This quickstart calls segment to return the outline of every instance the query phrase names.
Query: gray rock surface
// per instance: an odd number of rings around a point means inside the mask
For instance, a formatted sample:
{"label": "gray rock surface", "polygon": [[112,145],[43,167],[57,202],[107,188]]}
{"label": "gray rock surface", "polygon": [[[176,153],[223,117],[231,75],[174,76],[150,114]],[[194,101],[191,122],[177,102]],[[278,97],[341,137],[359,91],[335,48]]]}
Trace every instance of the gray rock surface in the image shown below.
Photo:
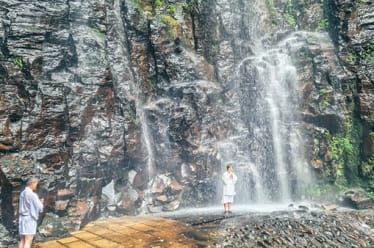
{"label": "gray rock surface", "polygon": [[[369,181],[374,178],[371,168],[374,153],[373,116],[373,5],[370,1],[328,0],[322,5],[318,0],[302,1],[291,7],[292,1],[225,1],[221,0],[175,1],[162,1],[161,6],[152,5],[151,1],[111,0],[82,0],[37,1],[0,0],[0,175],[2,224],[12,232],[16,228],[18,196],[28,175],[38,175],[41,179],[39,193],[46,197],[46,211],[64,218],[63,226],[69,230],[75,230],[106,211],[130,214],[138,214],[144,211],[170,211],[182,206],[200,206],[210,202],[218,202],[217,182],[224,167],[222,156],[217,147],[217,142],[235,136],[242,140],[254,138],[242,130],[251,129],[250,107],[255,96],[248,84],[249,66],[239,73],[241,89],[235,88],[239,64],[247,57],[254,54],[259,41],[268,49],[292,37],[305,46],[296,48],[291,45],[287,48],[297,69],[302,103],[296,110],[302,117],[293,124],[305,128],[306,154],[309,167],[315,167],[317,174],[333,181],[356,180],[357,176]],[[353,152],[355,159],[338,160],[332,148],[336,137],[348,137],[351,145],[357,147]],[[102,199],[102,189],[113,180],[116,203]],[[361,132],[350,136],[353,123],[359,123]],[[248,150],[247,142],[238,142],[238,153]],[[160,177],[169,178],[161,184],[154,186]],[[349,165],[343,177],[340,171],[345,164]]]}

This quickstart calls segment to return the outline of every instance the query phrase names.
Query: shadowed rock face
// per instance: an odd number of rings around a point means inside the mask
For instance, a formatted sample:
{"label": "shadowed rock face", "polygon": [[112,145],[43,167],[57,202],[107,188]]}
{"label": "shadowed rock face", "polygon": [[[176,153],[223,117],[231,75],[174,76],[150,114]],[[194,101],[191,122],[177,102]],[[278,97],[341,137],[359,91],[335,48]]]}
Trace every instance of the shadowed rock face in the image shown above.
{"label": "shadowed rock face", "polygon": [[[59,215],[68,229],[74,229],[105,213],[136,214],[143,211],[170,211],[182,206],[196,206],[217,201],[216,185],[225,161],[217,147],[217,142],[240,134],[239,152],[248,149],[247,141],[256,135],[252,128],[251,109],[256,90],[251,90],[249,66],[238,72],[237,66],[245,58],[256,53],[256,42],[261,42],[266,49],[278,44],[296,30],[316,31],[323,24],[323,8],[327,10],[332,42],[327,34],[300,34],[295,36],[304,46],[293,48],[292,43],[286,49],[297,69],[301,102],[296,109],[300,117],[296,124],[305,128],[306,156],[308,163],[335,180],[339,179],[337,166],[330,151],[331,135],[345,135],[352,117],[359,121],[362,128],[359,158],[365,162],[373,156],[373,101],[373,41],[371,16],[373,5],[362,2],[356,6],[354,1],[327,1],[323,7],[319,1],[308,1],[293,7],[278,0],[273,7],[263,1],[163,1],[158,5],[148,1],[103,0],[75,1],[0,1],[0,171],[2,198],[1,207],[3,224],[10,230],[15,225],[18,196],[28,175],[35,174],[42,179],[40,191],[48,199],[46,211]],[[373,175],[361,168],[360,162],[353,169],[358,176],[370,179]],[[237,127],[239,120],[243,129]]]}

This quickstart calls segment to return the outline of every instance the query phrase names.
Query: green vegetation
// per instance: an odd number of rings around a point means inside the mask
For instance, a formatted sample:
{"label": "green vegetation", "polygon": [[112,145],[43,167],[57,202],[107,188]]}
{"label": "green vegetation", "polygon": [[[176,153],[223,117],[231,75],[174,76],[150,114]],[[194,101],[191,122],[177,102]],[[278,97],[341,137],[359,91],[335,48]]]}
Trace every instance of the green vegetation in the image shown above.
{"label": "green vegetation", "polygon": [[348,138],[347,137],[343,137],[339,135],[340,136],[333,137],[330,146],[331,144],[331,149],[333,157],[333,160],[335,164],[336,168],[336,180],[338,184],[342,185],[346,185],[347,183],[344,173],[344,169],[346,161],[349,158],[353,155],[353,149],[352,144]]}
{"label": "green vegetation", "polygon": [[374,54],[373,56],[374,50],[374,44],[371,45],[366,48],[365,55],[365,61],[369,62],[373,62],[374,60]]}
{"label": "green vegetation", "polygon": [[323,201],[328,201],[334,199],[338,195],[340,195],[344,193],[347,189],[346,187],[334,184],[330,184],[322,183],[323,184],[318,184],[308,185],[304,186],[301,190],[301,194],[303,194],[306,198],[310,200]]}
{"label": "green vegetation", "polygon": [[370,0],[360,0],[360,3],[364,4],[368,4],[372,1]]}
{"label": "green vegetation", "polygon": [[99,38],[104,39],[105,39],[106,35],[105,37],[105,34],[100,31],[97,27],[94,27],[90,29],[92,29],[92,30]]}
{"label": "green vegetation", "polygon": [[374,192],[368,192],[370,198],[373,199],[374,199]]}
{"label": "green vegetation", "polygon": [[352,53],[348,53],[347,58],[347,60],[351,63],[356,63],[357,60],[357,56],[356,55]]}
{"label": "green vegetation", "polygon": [[324,100],[323,102],[322,100],[322,106],[325,107],[325,108],[330,106],[331,105],[329,101],[328,100]]}
{"label": "green vegetation", "polygon": [[286,21],[289,25],[294,26],[296,25],[296,21],[295,19],[290,13],[286,12],[284,15],[284,17]]}
{"label": "green vegetation", "polygon": [[173,3],[163,0],[146,1],[138,0],[132,0],[134,7],[147,16],[148,19],[157,19],[166,25],[167,32],[169,36],[173,39],[177,37],[180,26],[178,22],[174,17],[177,12],[179,7],[182,7],[185,12],[191,7],[192,2],[190,1],[175,2]]}
{"label": "green vegetation", "polygon": [[184,11],[188,10],[189,6],[189,4],[185,2],[183,3],[181,4],[183,5],[181,5]]}
{"label": "green vegetation", "polygon": [[177,10],[177,6],[174,4],[172,4],[168,6],[167,9],[167,13],[170,15],[174,15],[175,14]]}
{"label": "green vegetation", "polygon": [[298,56],[307,63],[311,64],[312,62],[313,64],[313,56],[309,53],[311,52],[305,51],[301,51]]}
{"label": "green vegetation", "polygon": [[287,23],[292,26],[296,26],[296,21],[294,15],[293,16],[294,11],[294,7],[293,0],[288,0],[287,5],[286,11],[285,11],[284,15],[283,15]]}
{"label": "green vegetation", "polygon": [[[368,161],[362,164],[361,170],[362,168],[362,173],[363,177],[367,180],[367,185],[363,185],[366,186],[368,186],[372,188],[374,188],[374,158],[370,159],[368,159]],[[371,192],[373,196],[374,196],[374,192]]]}
{"label": "green vegetation", "polygon": [[24,69],[24,65],[23,58],[22,57],[18,57],[14,59],[14,64],[18,66],[18,67],[22,69],[23,67]]}
{"label": "green vegetation", "polygon": [[164,4],[163,0],[155,0],[154,4],[156,9],[160,8],[164,6]]}
{"label": "green vegetation", "polygon": [[346,125],[346,131],[342,134],[338,134],[331,137],[330,142],[330,148],[332,153],[333,165],[335,169],[335,182],[339,185],[345,186],[358,184],[358,169],[360,162],[360,145],[362,133],[362,128],[361,124],[358,119],[352,118],[348,118]]}
{"label": "green vegetation", "polygon": [[327,90],[325,89],[320,89],[319,92],[320,95],[325,95],[327,92]]}
{"label": "green vegetation", "polygon": [[132,0],[132,2],[135,8],[140,9],[141,9],[141,3],[140,2],[142,1],[138,0]]}
{"label": "green vegetation", "polygon": [[343,84],[342,85],[341,87],[344,93],[347,94],[351,94],[353,92],[357,92],[357,83],[356,81],[350,80]]}
{"label": "green vegetation", "polygon": [[175,39],[177,37],[177,33],[178,23],[174,18],[168,15],[163,14],[159,16],[161,17],[160,18],[163,23],[167,25],[168,29],[168,33],[171,38]]}
{"label": "green vegetation", "polygon": [[275,8],[274,1],[272,0],[266,0],[266,4],[270,15],[270,18],[273,24],[276,24],[277,22],[277,13]]}
{"label": "green vegetation", "polygon": [[326,31],[329,25],[328,19],[324,19],[320,21],[319,21],[317,25],[317,30],[320,31]]}

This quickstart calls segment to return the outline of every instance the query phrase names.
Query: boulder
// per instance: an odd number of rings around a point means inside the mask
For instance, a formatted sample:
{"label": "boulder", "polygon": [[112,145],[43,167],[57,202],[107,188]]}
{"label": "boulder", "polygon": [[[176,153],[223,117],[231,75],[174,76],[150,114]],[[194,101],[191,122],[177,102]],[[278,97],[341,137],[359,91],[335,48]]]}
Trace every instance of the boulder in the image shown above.
{"label": "boulder", "polygon": [[347,191],[344,193],[343,203],[348,206],[351,207],[358,209],[373,209],[374,207],[374,200],[370,197],[368,193],[362,190],[356,189],[352,189]]}

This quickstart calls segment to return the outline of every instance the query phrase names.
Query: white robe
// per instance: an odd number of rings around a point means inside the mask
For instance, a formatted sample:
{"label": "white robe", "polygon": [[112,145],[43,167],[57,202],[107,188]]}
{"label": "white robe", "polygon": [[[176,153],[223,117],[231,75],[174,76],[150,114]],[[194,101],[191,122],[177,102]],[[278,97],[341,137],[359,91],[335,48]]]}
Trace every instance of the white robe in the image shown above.
{"label": "white robe", "polygon": [[235,185],[237,181],[237,177],[233,172],[233,178],[230,178],[230,176],[228,172],[225,172],[222,177],[223,183],[224,183],[223,188],[223,195],[235,196],[234,195],[236,194],[235,189]]}
{"label": "white robe", "polygon": [[39,199],[36,193],[35,193],[27,186],[20,196],[19,209],[19,235],[35,235],[37,227],[37,222],[39,215],[39,213],[43,211],[43,205]]}

